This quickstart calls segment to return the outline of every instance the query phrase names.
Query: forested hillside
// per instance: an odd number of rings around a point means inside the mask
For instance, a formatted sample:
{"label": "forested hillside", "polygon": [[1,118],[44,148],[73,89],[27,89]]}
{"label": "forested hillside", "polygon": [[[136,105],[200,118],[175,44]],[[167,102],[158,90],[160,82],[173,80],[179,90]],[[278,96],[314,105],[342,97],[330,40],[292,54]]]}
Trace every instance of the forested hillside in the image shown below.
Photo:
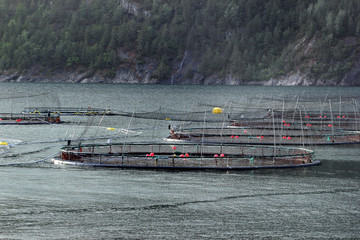
{"label": "forested hillside", "polygon": [[213,83],[233,84],[266,82],[276,84],[286,84],[287,79],[292,79],[293,84],[331,84],[360,85],[360,1],[356,0],[222,0],[62,0],[0,0],[0,70],[3,75],[30,75],[35,72],[50,77],[58,71],[76,72],[83,75],[80,80],[96,76],[108,82],[121,78],[126,82],[126,74],[139,82],[170,83]]}

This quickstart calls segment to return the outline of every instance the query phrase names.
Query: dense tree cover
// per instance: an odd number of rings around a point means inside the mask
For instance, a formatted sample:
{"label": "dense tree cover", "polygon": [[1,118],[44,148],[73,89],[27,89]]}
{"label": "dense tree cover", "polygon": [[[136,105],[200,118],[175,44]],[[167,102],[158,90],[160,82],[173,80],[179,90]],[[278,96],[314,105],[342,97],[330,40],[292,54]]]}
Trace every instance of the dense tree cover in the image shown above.
{"label": "dense tree cover", "polygon": [[[185,50],[190,51],[199,61],[199,72],[206,76],[216,72],[222,75],[230,74],[244,80],[262,80],[285,73],[299,66],[305,60],[304,56],[296,53],[295,43],[302,39],[308,40],[315,39],[313,49],[316,65],[310,69],[313,75],[327,73],[330,77],[348,70],[351,66],[351,61],[344,63],[342,59],[349,59],[353,45],[346,44],[344,40],[347,36],[360,37],[360,0],[299,0],[295,1],[283,0],[156,0],[129,1],[119,0],[0,0],[0,70],[10,69],[25,70],[36,64],[53,69],[65,68],[105,69],[116,70],[119,65],[123,64],[117,56],[117,50],[121,48],[134,54],[138,62],[148,58],[156,59],[159,64],[154,77],[167,78],[171,75],[170,65],[172,61],[181,59]],[[138,6],[137,13],[132,12],[126,6],[129,2]]]}

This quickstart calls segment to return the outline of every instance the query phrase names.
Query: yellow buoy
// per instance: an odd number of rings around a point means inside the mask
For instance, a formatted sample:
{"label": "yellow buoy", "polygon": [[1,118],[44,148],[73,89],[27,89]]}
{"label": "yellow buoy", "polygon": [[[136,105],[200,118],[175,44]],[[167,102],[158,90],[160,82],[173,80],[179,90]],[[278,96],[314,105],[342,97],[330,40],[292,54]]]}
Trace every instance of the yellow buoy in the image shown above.
{"label": "yellow buoy", "polygon": [[8,143],[4,142],[0,142],[0,145],[8,145]]}
{"label": "yellow buoy", "polygon": [[117,130],[114,128],[109,127],[109,128],[106,129],[108,130]]}
{"label": "yellow buoy", "polygon": [[212,111],[213,114],[221,114],[222,113],[222,109],[218,107],[214,107]]}

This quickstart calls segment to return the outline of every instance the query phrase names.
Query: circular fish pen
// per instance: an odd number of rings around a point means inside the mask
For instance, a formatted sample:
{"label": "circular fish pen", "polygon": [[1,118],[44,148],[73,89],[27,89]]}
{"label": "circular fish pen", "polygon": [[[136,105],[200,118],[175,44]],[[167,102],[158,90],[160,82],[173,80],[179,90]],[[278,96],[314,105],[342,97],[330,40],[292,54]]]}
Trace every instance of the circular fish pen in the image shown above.
{"label": "circular fish pen", "polygon": [[[316,118],[312,118],[311,116],[307,115],[302,120],[286,118],[276,119],[275,120],[276,125],[283,125],[285,128],[288,124],[298,128],[308,128],[310,127],[320,129],[325,129],[331,127],[335,129],[344,130],[355,130],[359,129],[359,125],[360,121],[359,119],[352,119],[344,115],[340,116],[338,115],[334,118],[329,118],[324,115],[324,117],[320,116]],[[229,126],[240,127],[269,127],[273,126],[273,120],[270,118],[264,118],[262,119],[250,119],[238,121],[234,121],[230,122]]]}
{"label": "circular fish pen", "polygon": [[307,167],[321,164],[320,161],[315,160],[313,151],[301,148],[289,148],[276,146],[238,145],[239,146],[229,145],[195,144],[180,144],[176,145],[163,143],[134,143],[128,144],[119,143],[115,144],[88,144],[73,146],[67,146],[63,147],[58,157],[52,159],[53,163],[59,165],[71,165],[101,167],[124,168],[163,169],[186,170],[245,170],[275,168],[284,168]]}
{"label": "circular fish pen", "polygon": [[58,114],[48,113],[50,114],[42,114],[38,113],[34,114],[29,114],[21,113],[23,114],[7,113],[0,113],[0,125],[26,125],[47,124],[57,124],[62,123]]}
{"label": "circular fish pen", "polygon": [[194,142],[223,143],[226,144],[249,144],[272,145],[276,144],[289,145],[322,145],[341,144],[360,143],[360,131],[344,131],[332,129],[314,129],[309,127],[307,128],[291,128],[286,126],[281,128],[277,127],[272,128],[260,127],[225,127],[221,128],[217,127],[209,128],[188,128],[176,130],[171,130],[170,135],[167,139],[172,140],[180,140]]}

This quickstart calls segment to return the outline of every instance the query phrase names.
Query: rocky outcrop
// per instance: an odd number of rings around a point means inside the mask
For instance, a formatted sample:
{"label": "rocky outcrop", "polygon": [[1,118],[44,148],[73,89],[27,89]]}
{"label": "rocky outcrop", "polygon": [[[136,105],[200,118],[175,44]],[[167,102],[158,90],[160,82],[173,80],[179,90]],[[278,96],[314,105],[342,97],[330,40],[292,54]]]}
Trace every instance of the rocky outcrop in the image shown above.
{"label": "rocky outcrop", "polygon": [[[88,70],[81,69],[73,70],[51,70],[39,67],[35,67],[23,74],[16,71],[5,71],[0,77],[0,82],[54,82],[77,83],[134,83],[155,84],[160,82],[152,77],[153,73],[157,66],[156,62],[150,60],[143,64],[136,63],[132,64],[125,64],[124,66],[120,66],[118,70],[114,73],[109,74],[109,70],[99,70],[94,73]],[[109,75],[114,75],[110,77]]]}
{"label": "rocky outcrop", "polygon": [[[0,75],[0,82],[54,82],[77,83],[122,83],[135,84],[139,83],[146,84],[171,84],[171,79],[161,80],[161,81],[152,77],[152,72],[142,66],[137,68],[140,71],[134,71],[131,69],[121,69],[117,71],[114,77],[106,77],[106,71],[99,71],[90,76],[90,72],[59,70],[50,74],[45,72],[34,74],[30,71],[24,75],[17,72],[6,72]],[[335,79],[314,79],[310,78],[305,74],[299,72],[288,74],[288,75],[276,78],[272,78],[268,81],[264,82],[243,82],[239,79],[229,75],[222,77],[216,74],[206,77],[196,72],[192,73],[190,77],[182,76],[184,78],[177,78],[173,84],[206,85],[241,85],[245,84],[250,85],[281,86],[305,86],[316,85],[321,86],[326,85],[359,86],[360,72],[356,70],[354,70],[347,74],[340,82]]]}
{"label": "rocky outcrop", "polygon": [[278,78],[272,78],[268,81],[263,84],[267,86],[273,85],[278,86],[298,86],[302,85],[307,86],[312,85],[313,79],[309,79],[309,77],[305,74],[303,74],[299,71],[295,72],[297,73],[291,73],[285,76],[282,76]]}
{"label": "rocky outcrop", "polygon": [[[302,86],[315,85],[319,86],[328,85],[333,86],[337,85],[346,86],[360,86],[360,49],[356,43],[360,40],[355,37],[351,36],[340,40],[351,49],[343,59],[333,59],[326,63],[319,61],[320,57],[317,56],[318,52],[314,51],[313,48],[318,39],[314,37],[310,39],[303,38],[294,43],[293,47],[289,49],[288,55],[285,58],[285,62],[289,62],[294,61],[295,65],[296,70],[291,71],[281,76],[274,77],[265,82],[264,85],[289,86],[295,86],[304,85]],[[329,72],[323,72],[324,66]],[[323,68],[320,72],[315,69]],[[292,58],[301,59],[296,61]],[[330,51],[334,49],[329,49]]]}
{"label": "rocky outcrop", "polygon": [[133,2],[126,0],[121,0],[120,2],[122,6],[126,11],[127,13],[132,14],[136,16],[142,15],[143,16],[149,16],[151,12],[145,11],[137,4]]}
{"label": "rocky outcrop", "polygon": [[290,73],[285,76],[277,77],[279,78],[272,78],[264,83],[264,85],[269,86],[309,86],[313,85],[320,86],[334,86],[338,85],[343,86],[360,86],[360,68],[357,68],[346,74],[340,81],[335,78],[327,79],[321,78],[315,79],[310,77],[306,73],[302,73],[299,71],[295,73]]}
{"label": "rocky outcrop", "polygon": [[339,85],[346,86],[360,86],[360,61],[357,61],[355,64],[355,66],[350,72],[346,73],[344,77],[341,80],[339,84]]}
{"label": "rocky outcrop", "polygon": [[[158,61],[150,58],[143,59],[139,62],[134,53],[126,52],[122,49],[117,49],[117,56],[122,63],[115,72],[107,69],[94,72],[83,69],[75,69],[51,70],[39,66],[35,66],[24,74],[16,71],[5,71],[0,77],[0,82],[56,82],[79,83],[127,83],[132,84],[136,83],[151,84],[182,84],[205,85],[233,85],[252,84],[270,86],[292,86],[329,85],[360,86],[360,60],[356,62],[349,72],[345,73],[342,79],[334,78],[330,79],[320,77],[316,78],[311,74],[310,69],[317,62],[309,61],[295,71],[292,71],[282,76],[272,78],[267,81],[261,82],[244,82],[240,79],[230,74],[224,76],[217,73],[207,76],[202,75],[198,70],[199,66],[199,62],[191,53],[186,51],[182,59],[173,62],[171,69],[172,74],[170,78],[160,80],[153,77],[158,65]],[[308,54],[313,41],[305,42],[303,41],[295,47],[304,53]],[[303,44],[303,49],[299,46]]]}

